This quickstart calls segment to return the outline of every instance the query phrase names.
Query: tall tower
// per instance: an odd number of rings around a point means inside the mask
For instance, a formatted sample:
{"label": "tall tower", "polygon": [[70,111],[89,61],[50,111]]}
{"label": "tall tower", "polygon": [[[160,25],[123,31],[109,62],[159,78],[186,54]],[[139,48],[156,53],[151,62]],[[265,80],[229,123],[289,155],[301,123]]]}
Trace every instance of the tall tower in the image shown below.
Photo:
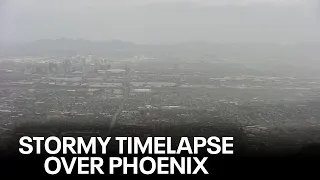
{"label": "tall tower", "polygon": [[52,73],[56,73],[58,69],[58,68],[57,64],[53,63],[50,62],[49,65],[49,72]]}
{"label": "tall tower", "polygon": [[91,54],[87,56],[86,60],[86,64],[91,64],[92,62],[92,55]]}
{"label": "tall tower", "polygon": [[65,74],[69,73],[71,70],[71,63],[69,59],[67,59],[63,61],[63,70]]}

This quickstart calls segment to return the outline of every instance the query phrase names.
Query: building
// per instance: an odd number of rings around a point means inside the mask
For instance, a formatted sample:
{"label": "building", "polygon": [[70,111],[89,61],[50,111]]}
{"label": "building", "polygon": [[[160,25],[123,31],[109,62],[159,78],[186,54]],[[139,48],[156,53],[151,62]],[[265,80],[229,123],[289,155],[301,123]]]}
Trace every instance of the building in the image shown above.
{"label": "building", "polygon": [[58,65],[55,63],[50,62],[48,66],[49,66],[48,69],[49,67],[49,72],[52,73],[57,73],[58,71]]}
{"label": "building", "polygon": [[71,72],[72,69],[70,68],[72,68],[71,63],[72,62],[68,59],[67,59],[63,61],[62,66],[63,69],[63,73],[67,74]]}
{"label": "building", "polygon": [[91,64],[93,62],[92,57],[92,55],[88,55],[86,59],[86,64]]}

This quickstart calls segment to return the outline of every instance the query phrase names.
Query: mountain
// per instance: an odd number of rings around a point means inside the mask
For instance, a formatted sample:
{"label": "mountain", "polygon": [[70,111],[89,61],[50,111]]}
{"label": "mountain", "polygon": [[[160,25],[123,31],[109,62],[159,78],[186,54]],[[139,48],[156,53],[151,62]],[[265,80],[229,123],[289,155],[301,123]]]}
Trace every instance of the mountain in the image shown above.
{"label": "mountain", "polygon": [[101,55],[119,51],[126,52],[133,50],[138,46],[133,43],[118,40],[114,40],[106,42],[96,42],[80,39],[73,39],[61,38],[55,40],[47,39],[43,39],[32,42],[7,47],[5,53],[17,55],[54,55],[58,56],[60,55],[65,56],[79,54],[77,53],[84,54],[99,54]]}
{"label": "mountain", "polygon": [[199,58],[220,59],[225,58],[243,60],[256,60],[279,59],[286,59],[292,61],[308,61],[306,60],[318,61],[319,57],[320,57],[318,51],[320,48],[320,43],[316,42],[312,43],[289,44],[285,45],[270,43],[213,43],[198,41],[200,42],[189,42],[173,44],[148,44],[139,44],[118,40],[97,42],[80,39],[73,39],[61,38],[56,40],[44,39],[20,45],[10,46],[0,48],[3,53],[10,55],[32,55],[55,56],[72,56],[78,54],[86,55],[91,54],[103,56],[110,58],[120,59],[140,55],[144,55],[158,58],[163,60],[174,59],[195,59]]}

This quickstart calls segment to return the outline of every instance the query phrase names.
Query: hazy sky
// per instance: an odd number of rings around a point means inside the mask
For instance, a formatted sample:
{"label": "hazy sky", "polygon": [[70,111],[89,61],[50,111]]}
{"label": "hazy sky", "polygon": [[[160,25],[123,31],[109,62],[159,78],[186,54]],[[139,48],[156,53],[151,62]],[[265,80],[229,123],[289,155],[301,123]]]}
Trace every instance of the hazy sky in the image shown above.
{"label": "hazy sky", "polygon": [[20,42],[36,40],[46,38],[79,38],[91,40],[106,40],[117,39],[142,43],[165,43],[187,41],[238,42],[249,41],[278,42],[299,41],[320,41],[319,9],[316,4],[317,0],[67,0],[0,0],[0,42],[13,41]]}

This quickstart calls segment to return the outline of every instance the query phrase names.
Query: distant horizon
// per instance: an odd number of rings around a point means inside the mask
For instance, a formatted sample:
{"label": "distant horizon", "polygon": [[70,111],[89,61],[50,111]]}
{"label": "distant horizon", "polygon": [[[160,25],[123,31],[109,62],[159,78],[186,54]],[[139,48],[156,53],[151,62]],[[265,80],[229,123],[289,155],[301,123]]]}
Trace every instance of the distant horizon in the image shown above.
{"label": "distant horizon", "polygon": [[58,38],[42,38],[28,41],[20,42],[13,42],[15,41],[8,42],[0,41],[0,45],[5,45],[3,46],[10,45],[14,45],[12,46],[19,45],[26,45],[42,41],[57,41],[61,40],[74,41],[80,41],[94,43],[105,43],[118,42],[135,45],[169,45],[190,44],[226,44],[224,45],[233,44],[265,44],[284,45],[307,44],[320,44],[320,41],[317,40],[313,41],[306,41],[286,42],[267,42],[259,41],[261,42],[248,41],[228,42],[229,41],[221,42],[208,41],[200,40],[195,40],[176,42],[171,42],[166,43],[162,42],[158,43],[140,43],[132,41],[125,40],[123,39],[117,38],[106,40],[92,40],[81,38],[76,38],[60,37]]}
{"label": "distant horizon", "polygon": [[[130,2],[121,0],[107,1],[102,1],[70,0],[58,0],[47,2],[39,0],[27,0],[23,1],[13,0],[0,4],[0,43],[24,43],[44,39],[57,39],[61,37],[76,39],[86,39],[90,41],[109,41],[113,39],[119,39],[137,44],[173,44],[197,41],[204,41],[213,43],[292,43],[310,41],[320,41],[320,7],[314,4],[319,0],[296,0],[294,4],[291,0],[248,0],[228,1],[227,5],[216,6],[210,5],[213,1],[207,0],[172,0],[164,2],[160,0],[138,0]],[[227,1],[220,0],[219,3]]]}

